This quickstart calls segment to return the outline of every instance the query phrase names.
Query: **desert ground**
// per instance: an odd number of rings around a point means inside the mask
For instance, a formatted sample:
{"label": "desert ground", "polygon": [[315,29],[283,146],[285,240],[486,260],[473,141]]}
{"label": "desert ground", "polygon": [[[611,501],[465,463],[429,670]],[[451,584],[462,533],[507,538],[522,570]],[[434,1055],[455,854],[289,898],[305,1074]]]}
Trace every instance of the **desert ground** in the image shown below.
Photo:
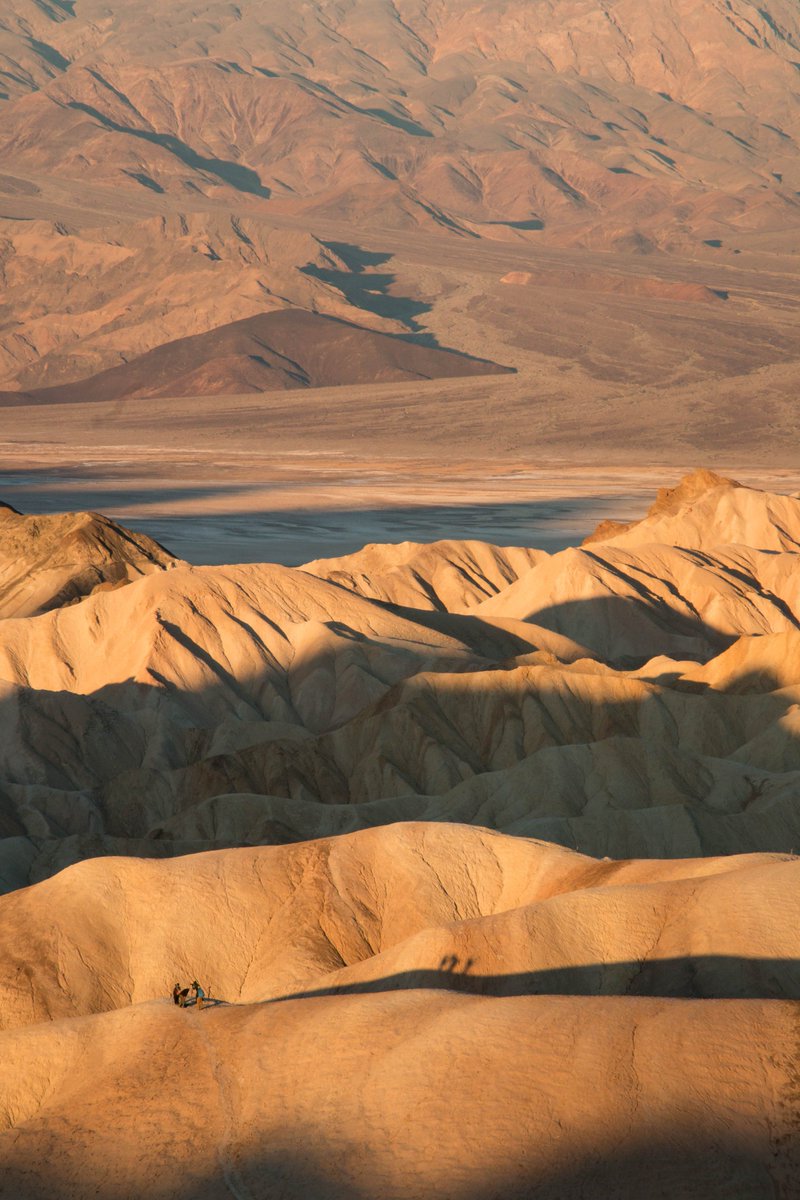
{"label": "desert ground", "polygon": [[791,0],[536,0],[7,0],[0,8],[0,1197],[15,1200],[793,1200],[800,1194],[800,451],[797,398],[800,355],[800,18]]}

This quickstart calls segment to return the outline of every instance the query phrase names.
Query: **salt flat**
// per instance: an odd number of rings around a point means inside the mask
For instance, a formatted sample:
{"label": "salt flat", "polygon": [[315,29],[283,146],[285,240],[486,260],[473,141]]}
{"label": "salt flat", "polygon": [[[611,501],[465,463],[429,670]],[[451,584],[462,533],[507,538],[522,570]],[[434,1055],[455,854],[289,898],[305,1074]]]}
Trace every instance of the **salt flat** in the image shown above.
{"label": "salt flat", "polygon": [[[366,459],[348,452],[308,454],[301,449],[274,452],[250,450],[219,452],[209,448],[210,435],[198,434],[199,445],[171,451],[147,446],[148,426],[123,445],[70,445],[70,427],[66,421],[58,426],[61,443],[32,445],[24,451],[10,443],[0,444],[0,497],[24,511],[46,513],[86,509],[102,511],[167,545],[176,555],[196,563],[268,561],[296,565],[309,559],[350,553],[371,542],[434,541],[441,538],[476,539],[503,545],[531,544],[552,551],[578,544],[606,516],[628,521],[639,515],[656,487],[673,481],[675,470],[662,463],[648,468],[575,465],[563,460],[535,466],[513,459],[494,472],[470,460],[442,464],[415,457]],[[738,471],[743,483],[788,492],[800,490],[800,470]]]}

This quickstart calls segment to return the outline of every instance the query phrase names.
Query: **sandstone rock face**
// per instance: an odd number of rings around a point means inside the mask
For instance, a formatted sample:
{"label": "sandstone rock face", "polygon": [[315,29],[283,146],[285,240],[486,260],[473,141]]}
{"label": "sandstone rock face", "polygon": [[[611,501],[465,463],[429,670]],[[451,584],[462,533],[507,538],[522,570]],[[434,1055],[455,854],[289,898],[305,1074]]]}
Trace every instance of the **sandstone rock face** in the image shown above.
{"label": "sandstone rock face", "polygon": [[767,1195],[791,1196],[797,1169],[794,1137],[795,1003],[772,1001],[695,1001],[623,997],[522,997],[498,999],[418,991],[186,1013],[159,1002],[97,1017],[41,1025],[3,1037],[2,1094],[15,1126],[0,1134],[6,1186],[22,1198],[184,1194],[216,1200],[229,1196],[349,1197],[492,1197],[500,1186],[512,1200],[644,1195],[744,1200]]}
{"label": "sandstone rock face", "polygon": [[[800,498],[762,493],[704,469],[663,491],[641,522],[605,521],[582,546],[557,553],[471,541],[376,546],[288,570],[268,563],[199,568],[95,512],[28,517],[0,504],[0,1195],[5,1200],[644,1200],[797,1200],[800,1176],[800,955]],[[31,440],[57,448],[59,414],[111,454],[136,404],[191,428],[199,396],[215,430],[231,422],[222,397],[239,396],[244,441],[257,426],[294,453],[279,431],[318,423],[325,455],[432,453],[526,470],[523,461],[689,461],[793,456],[797,370],[800,13],[792,0],[303,0],[15,0],[0,6],[0,401],[17,465]],[[171,991],[198,978],[208,1003],[175,1007]],[[300,389],[338,387],[309,405]]]}

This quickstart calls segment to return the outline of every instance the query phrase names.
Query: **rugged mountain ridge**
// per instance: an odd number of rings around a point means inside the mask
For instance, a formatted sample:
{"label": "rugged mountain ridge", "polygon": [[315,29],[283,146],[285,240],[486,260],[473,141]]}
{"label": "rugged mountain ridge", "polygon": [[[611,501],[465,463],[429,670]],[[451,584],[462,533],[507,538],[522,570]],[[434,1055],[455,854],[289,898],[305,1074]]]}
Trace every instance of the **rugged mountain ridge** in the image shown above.
{"label": "rugged mountain ridge", "polygon": [[[209,333],[210,369],[170,381],[177,391],[210,389],[213,395],[261,389],[275,377],[215,344],[230,324],[288,307],[331,316],[380,332],[425,337],[426,344],[533,371],[538,382],[542,354],[583,364],[594,381],[625,378],[661,389],[721,375],[752,373],[796,357],[795,280],[784,264],[797,250],[799,172],[797,113],[798,18],[789,0],[714,0],[698,9],[686,0],[658,0],[643,14],[628,0],[571,0],[554,4],[488,0],[465,9],[457,0],[425,5],[416,0],[321,0],[287,9],[280,0],[157,4],[77,0],[66,5],[29,1],[0,18],[0,282],[0,388],[17,393],[70,384],[135,362],[156,348]],[[599,321],[592,293],[606,298]],[[576,381],[555,376],[571,396]]]}
{"label": "rugged mountain ridge", "polygon": [[102,0],[79,0],[68,6],[18,5],[4,26],[6,132],[0,144],[9,171],[33,176],[54,166],[67,179],[89,165],[96,179],[146,194],[235,192],[287,212],[312,212],[509,236],[543,225],[624,246],[639,237],[710,237],[731,224],[750,226],[795,219],[797,174],[794,61],[800,41],[796,9],[787,0],[712,2],[700,10],[683,0],[661,0],[644,15],[628,1],[573,0],[568,6],[493,0],[473,6],[467,15],[451,0],[432,5],[415,0],[338,3],[322,0],[290,10],[278,4],[175,3],[156,20],[151,0],[137,0],[119,12]]}
{"label": "rugged mountain ridge", "polygon": [[130,531],[98,513],[78,513],[26,516],[3,504],[0,508],[0,618],[25,618],[63,607],[88,595],[121,586],[145,575],[177,566],[179,561],[150,537]]}

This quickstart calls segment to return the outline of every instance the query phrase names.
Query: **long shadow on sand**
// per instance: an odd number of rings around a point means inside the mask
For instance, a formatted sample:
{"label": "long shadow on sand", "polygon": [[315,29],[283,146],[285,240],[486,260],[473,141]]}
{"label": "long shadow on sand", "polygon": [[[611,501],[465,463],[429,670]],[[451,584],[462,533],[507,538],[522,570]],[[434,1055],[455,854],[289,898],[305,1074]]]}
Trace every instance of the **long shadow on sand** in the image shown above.
{"label": "long shadow on sand", "polygon": [[653,997],[695,999],[800,1000],[800,959],[752,958],[729,955],[686,955],[681,957],[574,965],[509,974],[481,974],[473,971],[473,960],[460,961],[456,956],[448,956],[437,969],[416,969],[365,981],[304,990],[266,1001],[270,1004],[327,997],[362,995],[409,990],[444,990],[489,997],[511,997],[544,995]]}
{"label": "long shadow on sand", "polygon": [[[228,1147],[229,1160],[208,1174],[187,1170],[178,1192],[168,1190],[156,1179],[146,1191],[136,1191],[137,1200],[286,1200],[544,1200],[794,1200],[800,1165],[800,1135],[784,1135],[779,1152],[760,1125],[732,1121],[728,1131],[706,1129],[702,1117],[691,1120],[676,1105],[673,1112],[644,1129],[640,1122],[610,1145],[599,1133],[595,1146],[582,1130],[580,1141],[569,1139],[567,1128],[560,1143],[543,1142],[533,1130],[520,1126],[512,1155],[500,1165],[489,1160],[484,1166],[438,1173],[439,1185],[431,1184],[429,1173],[406,1171],[402,1181],[377,1176],[365,1136],[353,1142],[354,1134],[340,1123],[328,1129],[320,1119],[299,1126],[296,1118],[256,1148],[245,1130],[237,1130],[236,1143]],[[21,1138],[8,1161],[8,1177],[14,1187],[13,1200],[54,1200],[58,1197],[92,1197],[96,1200],[132,1200],[131,1182],[124,1168],[112,1159],[100,1181],[96,1169],[87,1173],[85,1191],[76,1192],[74,1175],[66,1186],[58,1153],[34,1169],[24,1160],[25,1138]],[[498,1154],[490,1130],[474,1134],[490,1160]],[[471,1086],[467,1064],[453,1064],[453,1085]],[[435,1151],[410,1127],[409,1145],[417,1136],[429,1155]],[[342,1080],[344,1090],[358,1086],[357,1080]],[[441,1152],[446,1162],[451,1154],[446,1146]]]}

